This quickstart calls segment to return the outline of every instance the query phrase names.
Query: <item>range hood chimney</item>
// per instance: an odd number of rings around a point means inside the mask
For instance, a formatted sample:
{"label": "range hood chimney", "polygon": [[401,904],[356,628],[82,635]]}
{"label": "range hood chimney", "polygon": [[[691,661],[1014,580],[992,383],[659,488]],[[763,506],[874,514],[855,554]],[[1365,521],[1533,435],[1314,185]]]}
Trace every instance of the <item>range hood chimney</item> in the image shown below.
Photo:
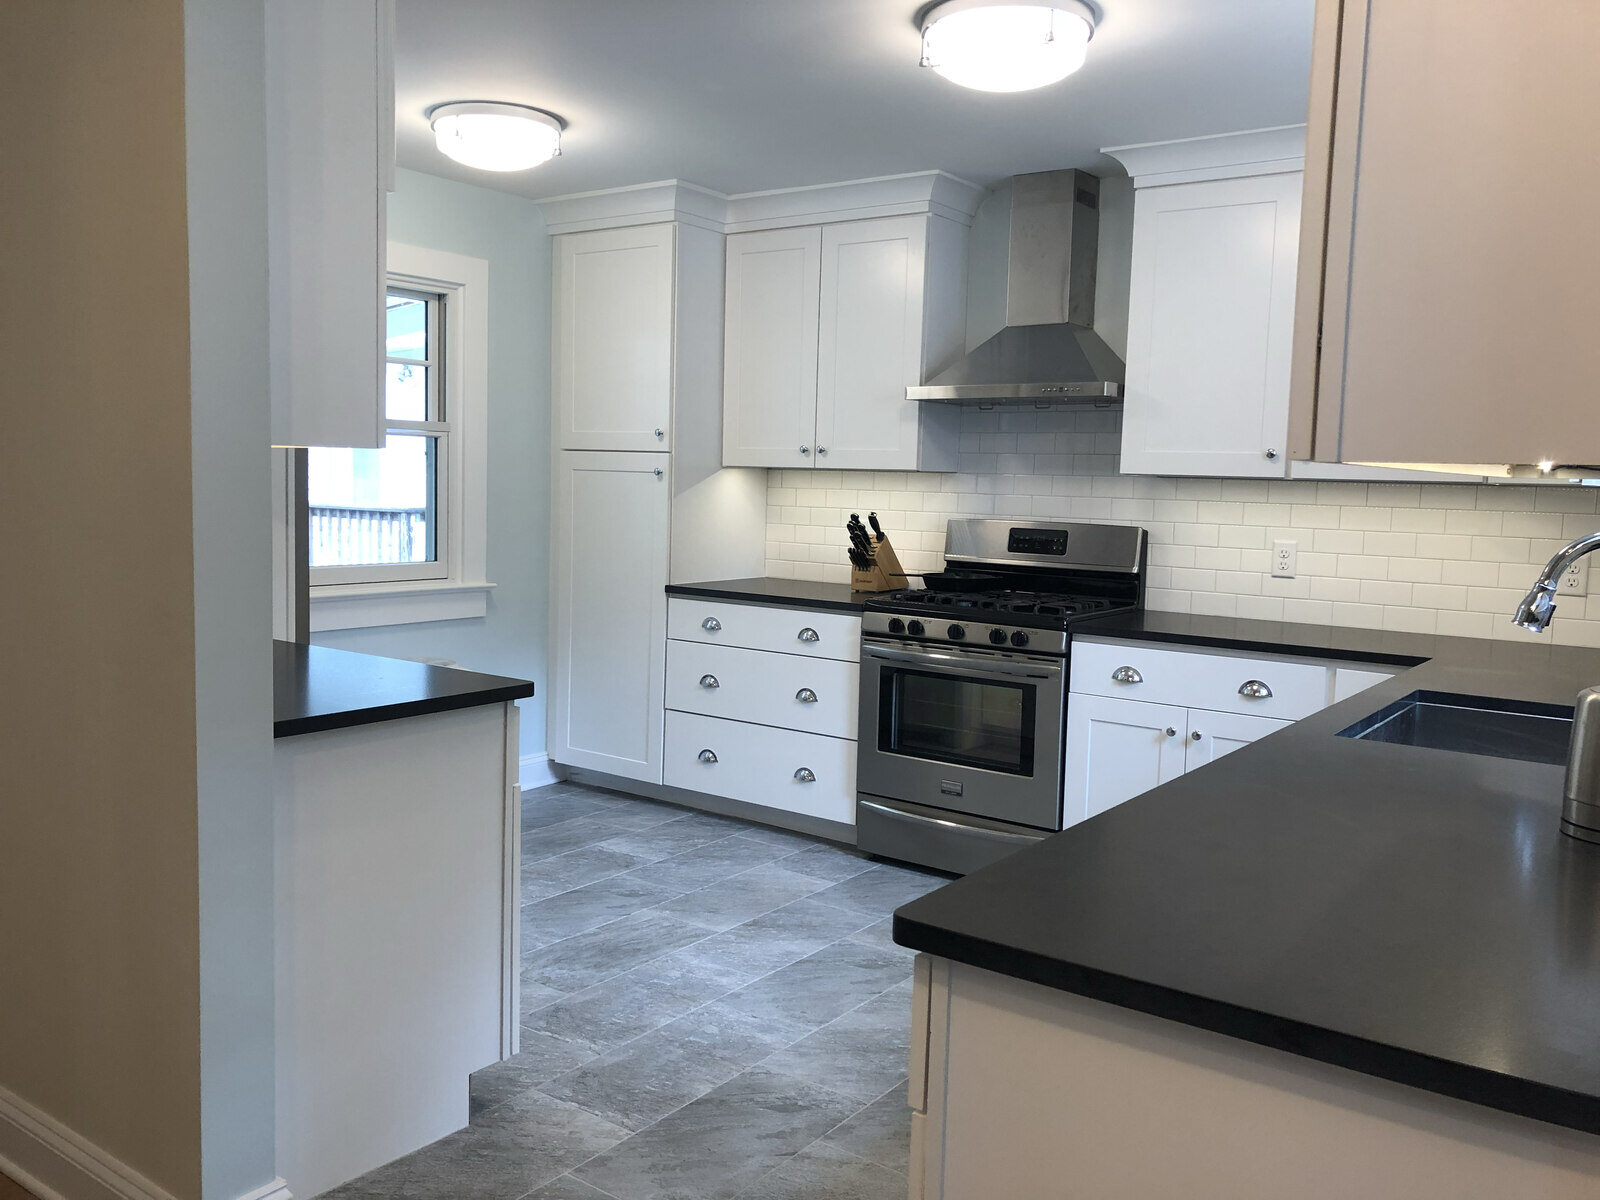
{"label": "range hood chimney", "polygon": [[[1100,179],[1083,171],[1065,170],[1015,176],[997,198],[1010,194],[1004,270],[1004,328],[947,369],[906,392],[908,400],[985,405],[1109,404],[1120,399],[1126,370],[1120,358],[1093,330],[1097,268]],[[969,271],[969,298],[997,268],[974,260]]]}

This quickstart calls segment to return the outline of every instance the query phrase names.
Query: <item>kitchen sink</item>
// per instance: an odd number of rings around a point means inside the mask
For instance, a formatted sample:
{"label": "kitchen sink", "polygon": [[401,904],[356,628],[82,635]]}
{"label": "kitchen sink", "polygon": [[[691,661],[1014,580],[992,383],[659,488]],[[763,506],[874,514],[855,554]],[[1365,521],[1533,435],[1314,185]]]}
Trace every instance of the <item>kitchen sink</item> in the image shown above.
{"label": "kitchen sink", "polygon": [[1340,732],[1337,736],[1558,765],[1566,763],[1574,709],[1553,705],[1519,703],[1500,699],[1418,691],[1396,701]]}

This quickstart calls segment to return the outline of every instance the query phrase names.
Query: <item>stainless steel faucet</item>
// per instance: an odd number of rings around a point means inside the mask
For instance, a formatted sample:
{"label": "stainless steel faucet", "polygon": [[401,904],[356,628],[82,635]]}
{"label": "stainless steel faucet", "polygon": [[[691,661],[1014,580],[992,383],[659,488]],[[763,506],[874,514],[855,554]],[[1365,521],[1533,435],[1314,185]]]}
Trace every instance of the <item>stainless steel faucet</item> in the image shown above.
{"label": "stainless steel faucet", "polygon": [[[1600,686],[1585,689],[1577,698],[1568,757],[1561,831],[1582,840],[1600,843]],[[1600,531],[1576,539],[1551,558],[1514,614],[1515,624],[1535,632],[1544,632],[1554,618],[1556,594],[1560,579],[1574,561],[1600,547]]]}

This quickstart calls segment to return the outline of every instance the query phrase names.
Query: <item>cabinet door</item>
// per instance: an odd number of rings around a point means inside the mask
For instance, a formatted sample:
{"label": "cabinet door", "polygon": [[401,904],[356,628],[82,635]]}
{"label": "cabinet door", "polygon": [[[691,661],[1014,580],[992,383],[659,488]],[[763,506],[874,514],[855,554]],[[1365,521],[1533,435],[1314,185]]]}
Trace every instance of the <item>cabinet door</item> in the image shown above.
{"label": "cabinet door", "polygon": [[[1600,290],[1600,225],[1595,219],[1596,168],[1592,149],[1600,97],[1600,26],[1592,3],[1570,0],[1519,7],[1512,21],[1490,0],[1414,0],[1404,4],[1324,0],[1319,5],[1309,155],[1320,155],[1327,172],[1326,273],[1318,304],[1302,304],[1302,357],[1316,354],[1320,306],[1320,362],[1315,372],[1299,371],[1302,401],[1309,373],[1315,380],[1315,457],[1343,462],[1600,463],[1600,422],[1595,421],[1594,397],[1600,389]],[[1541,163],[1538,170],[1484,171],[1485,164]]]}
{"label": "cabinet door", "polygon": [[383,443],[382,387],[385,325],[386,191],[392,188],[393,129],[392,0],[324,4],[319,0],[279,0],[266,6],[265,115],[267,134],[267,237],[269,260],[269,382],[273,446],[381,447]]}
{"label": "cabinet door", "polygon": [[1188,714],[1185,708],[1074,693],[1069,696],[1066,745],[1064,821],[1069,826],[1184,774]]}
{"label": "cabinet door", "polygon": [[1124,473],[1283,477],[1289,457],[1286,443],[1302,174],[1296,172],[1143,188],[1136,195],[1121,469]]}
{"label": "cabinet door", "polygon": [[548,709],[548,745],[551,758],[560,763],[660,783],[665,668],[670,456],[618,453],[564,452],[556,454],[552,551],[552,668]]}
{"label": "cabinet door", "polygon": [[1188,736],[1186,744],[1185,771],[1192,770],[1293,723],[1289,721],[1202,710],[1190,710],[1188,714]]}
{"label": "cabinet door", "polygon": [[673,366],[675,230],[668,223],[561,235],[554,239],[554,307],[553,384],[557,446],[565,450],[653,450],[670,448]]}
{"label": "cabinet door", "polygon": [[726,239],[723,466],[806,467],[814,465],[821,229],[814,227],[735,234]]}
{"label": "cabinet door", "polygon": [[918,470],[920,404],[906,399],[905,389],[920,383],[923,337],[923,294],[928,233],[926,216],[906,216],[832,224],[822,230],[821,317],[817,375],[817,465],[843,469]]}

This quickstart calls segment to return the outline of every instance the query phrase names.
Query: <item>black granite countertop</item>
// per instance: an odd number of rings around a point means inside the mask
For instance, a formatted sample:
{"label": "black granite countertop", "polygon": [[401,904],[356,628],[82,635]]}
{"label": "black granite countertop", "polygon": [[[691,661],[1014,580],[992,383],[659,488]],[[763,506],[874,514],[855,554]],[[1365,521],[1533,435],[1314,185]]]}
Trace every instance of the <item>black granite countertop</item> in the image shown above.
{"label": "black granite countertop", "polygon": [[847,585],[767,577],[675,584],[667,585],[667,595],[707,598],[824,611],[860,612],[872,593],[855,592]]}
{"label": "black granite countertop", "polygon": [[535,685],[523,680],[284,641],[274,641],[274,738],[293,736],[530,697]]}
{"label": "black granite countertop", "polygon": [[1394,678],[899,909],[894,918],[895,941],[918,950],[1558,1125],[1600,1134],[1600,848],[1559,833],[1562,767],[1336,737],[1359,719],[1418,689],[1571,707],[1577,691],[1600,680],[1600,653],[1547,644],[1414,636],[1151,612],[1079,625],[1077,633],[1373,661],[1408,666]]}

